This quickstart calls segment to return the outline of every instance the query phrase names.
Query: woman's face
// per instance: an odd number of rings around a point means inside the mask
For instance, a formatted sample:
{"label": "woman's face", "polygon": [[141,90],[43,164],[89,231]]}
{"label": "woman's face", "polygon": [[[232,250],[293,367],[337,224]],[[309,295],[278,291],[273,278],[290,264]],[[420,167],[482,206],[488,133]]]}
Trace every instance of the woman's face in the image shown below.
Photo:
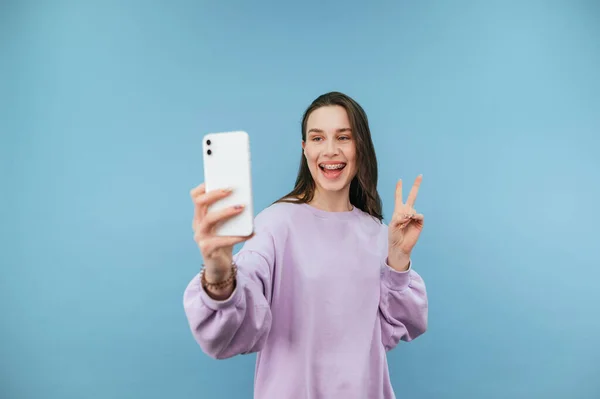
{"label": "woman's face", "polygon": [[338,192],[349,187],[352,180],[356,174],[357,169],[356,160],[356,147],[354,137],[346,110],[340,106],[324,106],[315,110],[309,115],[306,125],[306,141],[302,144],[309,169],[318,189],[323,191]]}

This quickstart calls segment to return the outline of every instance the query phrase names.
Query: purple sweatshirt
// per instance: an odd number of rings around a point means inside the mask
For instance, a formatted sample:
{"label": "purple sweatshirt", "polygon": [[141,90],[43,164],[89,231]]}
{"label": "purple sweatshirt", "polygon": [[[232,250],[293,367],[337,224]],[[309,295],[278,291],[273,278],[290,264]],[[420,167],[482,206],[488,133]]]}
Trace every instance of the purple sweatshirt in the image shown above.
{"label": "purple sweatshirt", "polygon": [[411,341],[427,329],[428,305],[426,290],[422,278],[411,268],[404,272],[397,272],[387,265],[387,226],[357,208],[347,212],[326,212],[305,204],[276,203],[263,211],[255,219],[256,236],[246,242],[234,258],[238,266],[237,286],[230,298],[220,301],[212,300],[201,287],[198,274],[191,281],[184,292],[184,307],[193,336],[205,353],[216,359],[225,359],[236,355],[257,352],[254,395],[255,399],[335,398],[354,399],[384,399],[395,398],[389,375],[386,353],[402,341]]}

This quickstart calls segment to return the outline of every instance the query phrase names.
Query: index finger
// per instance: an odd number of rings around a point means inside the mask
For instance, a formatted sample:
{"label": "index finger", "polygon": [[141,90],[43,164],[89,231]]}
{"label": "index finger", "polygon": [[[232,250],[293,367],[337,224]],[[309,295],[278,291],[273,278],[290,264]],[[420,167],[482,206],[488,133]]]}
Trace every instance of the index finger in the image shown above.
{"label": "index finger", "polygon": [[226,197],[231,194],[232,190],[230,189],[220,189],[214,190],[207,192],[203,187],[202,190],[192,199],[195,204],[194,221],[193,220],[194,225],[202,220],[206,215],[209,206],[217,201]]}
{"label": "index finger", "polygon": [[205,187],[205,183],[202,183],[191,190],[190,193],[191,198],[194,199],[199,195],[203,194],[206,190]]}
{"label": "index finger", "polygon": [[415,181],[411,190],[408,197],[406,205],[414,208],[414,204],[416,200],[418,192],[422,179],[422,174],[420,174],[415,180]]}
{"label": "index finger", "polygon": [[398,209],[403,204],[402,193],[402,179],[400,179],[397,183],[395,197],[395,209]]}
{"label": "index finger", "polygon": [[193,218],[192,227],[193,229],[195,226],[200,220],[202,213],[201,204],[199,204],[195,201],[198,196],[204,194],[206,191],[204,182],[190,191],[190,195],[194,204],[194,214]]}

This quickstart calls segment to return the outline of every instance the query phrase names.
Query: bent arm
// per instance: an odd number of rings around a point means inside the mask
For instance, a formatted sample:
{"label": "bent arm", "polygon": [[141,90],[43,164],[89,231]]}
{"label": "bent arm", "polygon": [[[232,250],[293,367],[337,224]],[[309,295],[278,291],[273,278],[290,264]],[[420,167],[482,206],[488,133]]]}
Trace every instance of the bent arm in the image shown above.
{"label": "bent arm", "polygon": [[381,267],[381,292],[379,308],[382,332],[382,342],[387,352],[392,349],[401,341],[410,341],[421,335],[427,330],[428,318],[428,301],[425,283],[419,274],[413,270],[411,261],[408,271],[398,272],[385,263]]}

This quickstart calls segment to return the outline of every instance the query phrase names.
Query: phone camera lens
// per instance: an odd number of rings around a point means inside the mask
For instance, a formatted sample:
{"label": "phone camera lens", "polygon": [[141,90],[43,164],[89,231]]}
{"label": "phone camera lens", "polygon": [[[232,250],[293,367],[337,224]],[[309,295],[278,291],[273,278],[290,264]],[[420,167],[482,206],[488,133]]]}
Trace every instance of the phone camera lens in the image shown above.
{"label": "phone camera lens", "polygon": [[209,145],[211,145],[211,141],[209,140],[207,140],[206,144]]}
{"label": "phone camera lens", "polygon": [[208,155],[211,155],[212,153],[213,152],[209,149],[207,152]]}

